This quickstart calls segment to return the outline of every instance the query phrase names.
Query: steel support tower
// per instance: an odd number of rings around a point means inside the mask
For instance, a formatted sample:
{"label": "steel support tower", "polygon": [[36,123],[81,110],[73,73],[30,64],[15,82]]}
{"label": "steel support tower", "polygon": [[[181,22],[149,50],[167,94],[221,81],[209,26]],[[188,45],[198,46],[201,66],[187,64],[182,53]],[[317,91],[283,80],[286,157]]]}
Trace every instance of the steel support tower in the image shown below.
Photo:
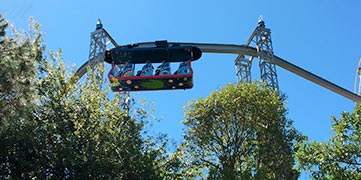
{"label": "steel support tower", "polygon": [[[105,54],[107,47],[107,45],[111,44],[116,47],[119,46],[103,27],[102,23],[101,22],[99,18],[96,25],[96,29],[93,33],[92,31],[91,35],[89,53],[88,66],[92,67],[91,71],[97,71],[99,72],[96,72],[96,79],[99,87],[101,90],[104,80],[104,72],[100,72],[98,68],[92,64],[99,64],[101,65],[103,70],[105,70],[104,63]],[[130,98],[129,92],[121,92],[123,93],[119,93],[120,99],[120,103],[123,107],[124,109],[129,110],[129,96]],[[119,67],[121,70],[122,65],[118,65],[121,67]]]}
{"label": "steel support tower", "polygon": [[251,82],[251,69],[252,61],[253,57],[251,55],[250,59],[248,59],[244,56],[246,55],[238,55],[238,56],[235,61],[236,71],[237,80],[240,82]]}
{"label": "steel support tower", "polygon": [[270,29],[266,28],[264,23],[265,22],[261,19],[257,28],[256,27],[257,32],[255,36],[256,44],[258,55],[260,72],[261,80],[265,82],[266,87],[270,87],[273,90],[278,92],[278,82],[276,70],[276,66],[274,63],[274,58],[272,42]]}
{"label": "steel support tower", "polygon": [[354,84],[354,93],[360,96],[361,94],[361,59],[360,57],[356,71],[355,79]]}
{"label": "steel support tower", "polygon": [[[266,28],[264,22],[260,16],[259,20],[258,25],[250,37],[245,45],[249,47],[252,42],[256,45],[257,51],[257,57],[259,61],[260,75],[260,79],[265,83],[265,87],[269,87],[273,90],[278,92],[278,82],[276,70],[276,66],[274,63],[274,58],[272,42],[271,37],[271,33],[270,29]],[[235,61],[236,69],[236,74],[238,81],[242,81],[251,82],[251,69],[252,61],[254,57],[250,56],[247,60],[244,55],[238,55]]]}
{"label": "steel support tower", "polygon": [[[105,57],[105,53],[108,40],[108,37],[106,33],[103,28],[102,24],[100,20],[98,20],[96,25],[96,29],[95,31],[91,33],[90,46],[88,59],[88,63],[89,65],[92,60],[96,63],[103,67],[102,69],[104,70],[104,63],[99,63],[103,61]],[[103,80],[104,73],[99,72],[95,74],[100,88],[102,88]],[[92,68],[92,71],[95,71],[100,70],[95,67]]]}

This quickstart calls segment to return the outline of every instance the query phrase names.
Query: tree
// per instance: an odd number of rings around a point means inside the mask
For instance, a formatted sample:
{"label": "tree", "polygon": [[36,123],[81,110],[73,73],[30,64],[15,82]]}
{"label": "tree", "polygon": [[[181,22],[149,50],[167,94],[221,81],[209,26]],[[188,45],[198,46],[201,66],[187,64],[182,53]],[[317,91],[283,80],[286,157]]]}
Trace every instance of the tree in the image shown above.
{"label": "tree", "polygon": [[22,169],[31,165],[24,163],[26,159],[31,159],[32,148],[36,144],[29,133],[33,129],[29,127],[29,119],[32,119],[37,99],[36,85],[37,73],[37,65],[42,59],[42,53],[43,47],[41,43],[40,33],[38,33],[38,24],[32,22],[32,29],[26,34],[17,32],[15,28],[12,28],[12,34],[9,36],[6,35],[8,24],[0,14],[0,102],[0,151],[0,178],[2,179],[11,177],[10,173],[14,173],[14,169]]}
{"label": "tree", "polygon": [[[32,23],[33,27],[26,36],[18,32],[13,27],[13,37],[9,38],[5,33],[8,25],[0,13],[0,118],[1,116],[0,125],[0,133],[4,132],[5,128],[10,128],[8,123],[11,121],[20,121],[30,116],[31,109],[34,105],[36,98],[36,73],[37,75],[36,64],[42,60],[42,53],[43,47],[41,43],[41,39],[37,28],[38,28],[36,23]],[[31,35],[34,38],[30,38]]]}
{"label": "tree", "polygon": [[[40,148],[44,150],[41,156],[46,159],[45,166],[37,169],[41,169],[40,175],[46,177],[51,176],[57,179],[67,178],[76,179],[138,179],[144,177],[148,177],[151,179],[159,179],[160,175],[157,171],[156,162],[157,154],[153,152],[154,150],[146,144],[141,134],[144,125],[141,118],[146,118],[143,111],[138,110],[141,117],[137,120],[129,116],[127,112],[120,107],[118,98],[110,99],[98,86],[96,82],[97,80],[94,72],[89,75],[85,83],[79,87],[71,83],[74,76],[67,78],[64,76],[65,72],[64,64],[60,61],[58,66],[52,66],[53,63],[46,64],[45,68],[48,75],[39,81],[42,105],[37,117],[47,124],[35,133],[41,137],[38,137],[39,143],[46,146]],[[55,55],[52,59],[59,59],[60,56]],[[44,171],[48,171],[48,174],[41,174]]]}
{"label": "tree", "polygon": [[[61,49],[57,52],[50,52],[48,60],[43,56],[44,48],[42,42],[39,24],[32,22],[30,31],[24,34],[15,32],[13,38],[2,37],[0,56],[1,89],[0,110],[1,115],[0,150],[0,179],[161,179],[164,173],[164,149],[166,142],[163,137],[158,141],[144,132],[147,121],[147,113],[142,107],[134,109],[129,113],[119,106],[119,97],[109,98],[108,91],[101,90],[97,85],[96,73],[102,73],[103,69],[90,73],[88,78],[77,84],[78,79],[73,71],[69,73],[63,62]],[[0,33],[7,25],[1,21]]]}
{"label": "tree", "polygon": [[331,118],[333,135],[328,142],[309,142],[305,141],[297,143],[297,148],[296,155],[298,164],[298,168],[311,172],[311,179],[361,179],[361,121],[360,117],[361,111],[361,104],[356,104],[354,112],[350,113],[346,112],[342,112],[340,119],[333,117]]}
{"label": "tree", "polygon": [[186,118],[184,123],[187,127],[184,138],[184,143],[180,146],[177,159],[183,163],[180,167],[180,172],[192,176],[204,176],[210,179],[297,179],[299,173],[293,169],[294,161],[292,154],[293,150],[292,145],[299,134],[296,131],[292,126],[292,122],[285,117],[286,113],[283,100],[275,92],[271,92],[268,88],[262,88],[261,84],[251,83],[240,83],[236,85],[229,84],[222,89],[216,92],[212,92],[209,97],[190,102],[185,112]]}

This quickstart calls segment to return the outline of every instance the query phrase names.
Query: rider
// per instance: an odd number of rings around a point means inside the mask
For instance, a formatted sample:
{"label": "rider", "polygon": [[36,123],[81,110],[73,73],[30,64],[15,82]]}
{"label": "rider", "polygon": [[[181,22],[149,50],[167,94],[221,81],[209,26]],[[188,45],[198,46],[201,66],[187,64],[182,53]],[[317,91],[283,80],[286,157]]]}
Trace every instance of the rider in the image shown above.
{"label": "rider", "polygon": [[152,76],[153,74],[154,68],[150,61],[146,61],[148,62],[142,67],[142,69],[137,72],[137,76]]}
{"label": "rider", "polygon": [[134,73],[135,65],[127,62],[126,63],[123,68],[121,72],[120,71],[119,76],[134,76]]}
{"label": "rider", "polygon": [[163,61],[163,63],[157,67],[155,75],[170,75],[171,73],[170,63],[168,62]]}
{"label": "rider", "polygon": [[178,69],[177,70],[174,74],[190,74],[191,72],[189,65],[188,67],[188,62],[181,62]]}

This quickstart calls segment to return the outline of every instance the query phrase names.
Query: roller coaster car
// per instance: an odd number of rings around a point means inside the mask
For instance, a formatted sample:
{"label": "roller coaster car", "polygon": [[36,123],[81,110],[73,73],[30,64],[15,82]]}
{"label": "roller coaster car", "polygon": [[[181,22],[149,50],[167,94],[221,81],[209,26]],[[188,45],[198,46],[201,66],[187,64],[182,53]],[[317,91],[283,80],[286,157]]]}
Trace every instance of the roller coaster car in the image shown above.
{"label": "roller coaster car", "polygon": [[[117,47],[107,51],[106,50],[105,61],[112,64],[112,68],[109,73],[108,76],[111,82],[111,87],[113,91],[134,91],[157,90],[184,89],[189,89],[193,87],[193,71],[191,67],[191,62],[200,58],[202,54],[201,50],[199,48],[192,46],[183,46],[175,45],[169,46],[168,41],[155,41],[155,47],[138,47],[138,45],[130,45]],[[180,62],[180,65],[177,71],[173,74],[171,73],[170,66],[171,62]],[[134,64],[145,64],[142,69],[138,71],[136,75],[134,75]],[[123,70],[118,73],[114,73],[118,65],[124,65]],[[163,63],[158,66],[154,74],[153,75],[154,68],[152,63]]]}
{"label": "roller coaster car", "polygon": [[[111,82],[111,87],[112,91],[116,92],[123,91],[135,91],[158,90],[162,90],[189,89],[193,87],[193,71],[191,67],[191,61],[183,62],[178,69],[175,74],[167,74],[170,70],[162,75],[160,71],[159,74],[152,75],[146,74],[148,75],[142,75],[142,71],[139,76],[113,76],[112,70],[114,69],[116,65],[112,63],[112,68],[108,75]],[[167,71],[167,68],[163,69],[163,72]]]}

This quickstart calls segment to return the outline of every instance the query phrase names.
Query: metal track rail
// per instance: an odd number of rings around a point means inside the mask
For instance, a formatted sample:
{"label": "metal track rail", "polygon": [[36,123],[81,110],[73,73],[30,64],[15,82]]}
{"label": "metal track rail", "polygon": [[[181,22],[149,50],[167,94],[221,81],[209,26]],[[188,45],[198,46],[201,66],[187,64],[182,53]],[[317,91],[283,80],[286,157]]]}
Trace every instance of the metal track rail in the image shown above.
{"label": "metal track rail", "polygon": [[[291,63],[277,56],[274,56],[273,61],[274,64],[291,72],[306,79],[319,85],[334,92],[351,100],[355,102],[361,102],[361,97],[354,93],[331,82],[318,76]],[[219,44],[197,43],[188,43],[172,42],[168,42],[168,44],[172,45],[176,44],[182,46],[195,46],[201,49],[205,53],[215,53],[236,54],[257,57],[257,52],[256,48],[243,45],[225,44]],[[77,70],[76,75],[82,77],[87,71],[87,66],[91,67],[95,66],[97,62],[93,59],[84,64]],[[142,43],[138,43],[138,47],[155,47],[155,42],[144,42]]]}

